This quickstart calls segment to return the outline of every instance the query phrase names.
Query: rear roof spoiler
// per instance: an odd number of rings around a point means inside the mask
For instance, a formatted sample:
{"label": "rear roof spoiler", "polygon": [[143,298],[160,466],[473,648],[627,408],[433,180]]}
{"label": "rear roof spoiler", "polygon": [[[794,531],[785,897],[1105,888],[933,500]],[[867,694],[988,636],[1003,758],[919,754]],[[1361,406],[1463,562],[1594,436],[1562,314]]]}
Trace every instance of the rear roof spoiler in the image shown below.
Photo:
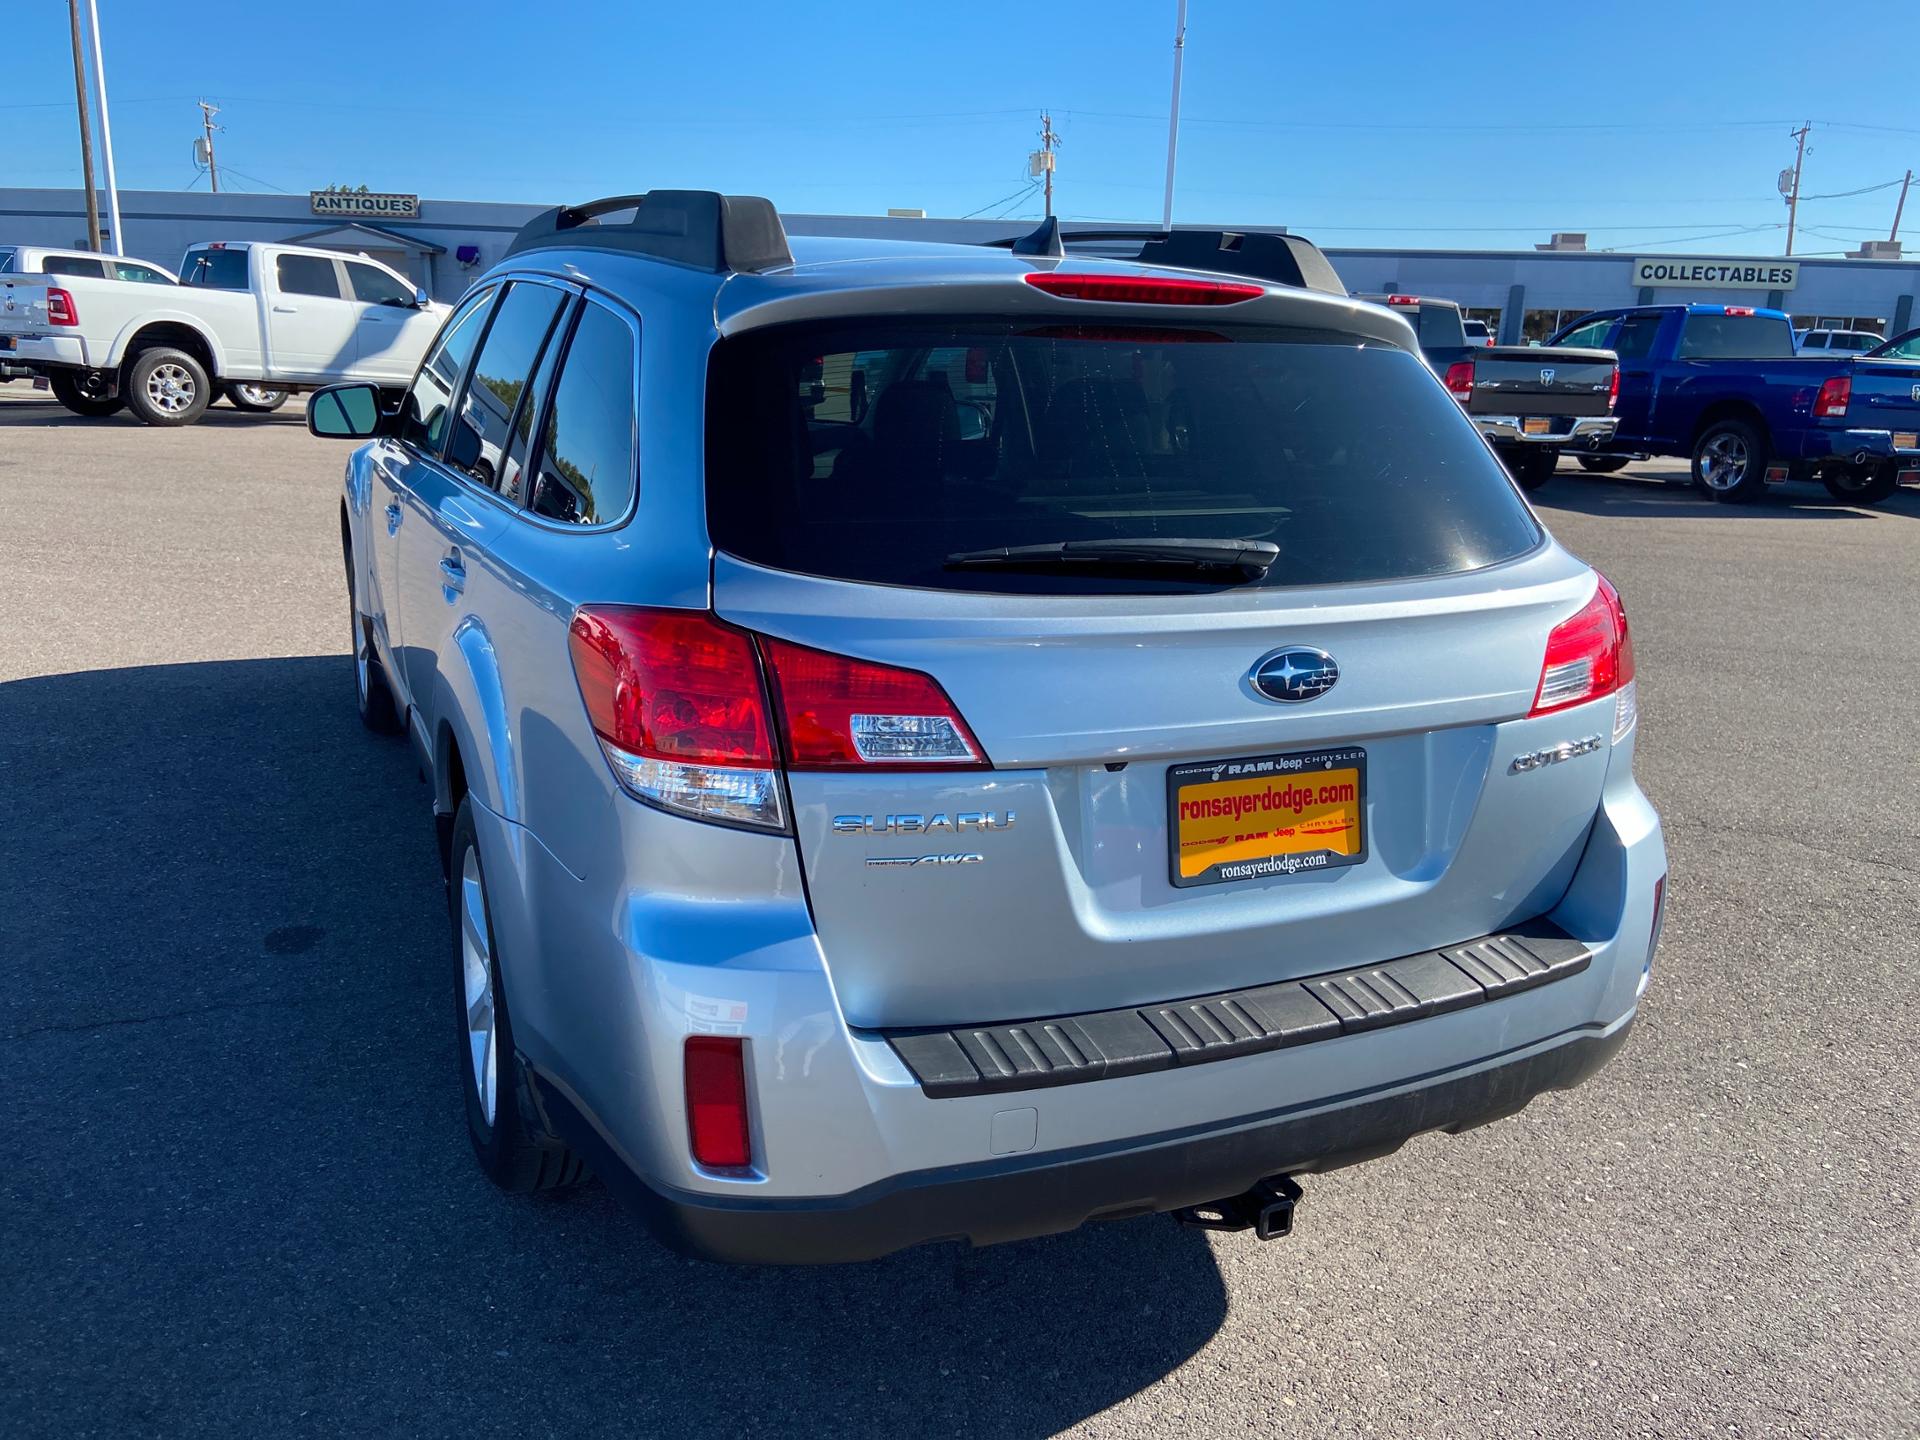
{"label": "rear roof spoiler", "polygon": [[1034,233],[1014,239],[986,242],[1019,254],[1063,258],[1069,245],[1142,242],[1136,258],[1140,263],[1237,275],[1345,297],[1349,292],[1322,251],[1303,237],[1279,232],[1185,229],[1061,231],[1056,217],[1048,217]]}
{"label": "rear roof spoiler", "polygon": [[[709,191],[655,190],[642,194],[607,197],[579,205],[557,207],[537,215],[523,227],[505,252],[509,256],[531,250],[559,248],[606,250],[667,261],[718,274],[765,270],[793,264],[785,229],[770,200],[754,196],[731,196]],[[618,224],[602,224],[601,216],[632,210],[632,218]]]}

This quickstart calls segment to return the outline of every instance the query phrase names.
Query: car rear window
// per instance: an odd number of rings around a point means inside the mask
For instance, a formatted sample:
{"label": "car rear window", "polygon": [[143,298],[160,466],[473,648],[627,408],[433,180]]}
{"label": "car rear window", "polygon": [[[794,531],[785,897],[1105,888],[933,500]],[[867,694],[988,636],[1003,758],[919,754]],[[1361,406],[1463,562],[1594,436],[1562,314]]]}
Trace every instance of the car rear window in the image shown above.
{"label": "car rear window", "polygon": [[181,283],[190,286],[243,291],[249,288],[247,250],[202,249],[188,252],[182,267]]}
{"label": "car rear window", "polygon": [[1745,358],[1771,358],[1788,357],[1796,354],[1790,325],[1784,318],[1752,315],[1687,314],[1675,356],[1680,359]]}
{"label": "car rear window", "polygon": [[1470,571],[1527,553],[1541,538],[1531,513],[1454,402],[1415,355],[1348,337],[1303,331],[1034,327],[1013,322],[866,322],[753,330],[716,345],[709,374],[707,507],[710,536],[720,549],[770,567],[862,582],[1009,593],[1153,593],[1220,588],[1217,576],[948,569],[950,556],[993,547],[1104,539],[1248,539],[1274,542],[1281,553],[1261,584],[1282,586],[1390,580]]}

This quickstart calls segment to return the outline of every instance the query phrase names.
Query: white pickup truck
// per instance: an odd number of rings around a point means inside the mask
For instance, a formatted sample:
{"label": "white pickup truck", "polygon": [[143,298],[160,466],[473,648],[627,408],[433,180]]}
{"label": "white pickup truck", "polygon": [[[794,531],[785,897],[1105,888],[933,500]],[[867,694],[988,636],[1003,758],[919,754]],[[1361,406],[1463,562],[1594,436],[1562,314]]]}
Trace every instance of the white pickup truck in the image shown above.
{"label": "white pickup truck", "polygon": [[275,393],[307,390],[347,380],[405,386],[447,312],[396,272],[368,258],[297,246],[244,242],[212,242],[191,247],[182,261],[179,286],[164,287],[77,275],[0,274],[0,359],[46,376],[57,400],[77,414],[104,417],[124,407],[149,425],[176,426],[195,422],[218,393],[245,409],[273,409]]}

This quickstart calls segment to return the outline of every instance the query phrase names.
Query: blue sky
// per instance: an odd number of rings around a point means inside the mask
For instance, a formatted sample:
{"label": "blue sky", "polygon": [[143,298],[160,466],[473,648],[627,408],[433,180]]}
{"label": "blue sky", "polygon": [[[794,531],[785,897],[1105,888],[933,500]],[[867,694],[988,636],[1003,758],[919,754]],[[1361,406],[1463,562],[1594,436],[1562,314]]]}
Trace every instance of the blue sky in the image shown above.
{"label": "blue sky", "polygon": [[[1056,206],[1065,217],[1158,221],[1164,162],[1174,0],[970,0],[962,5],[554,3],[366,3],[208,8],[100,0],[122,188],[204,188],[190,156],[201,96],[221,104],[219,150],[230,188],[299,192],[339,182],[448,198],[554,201],[673,185],[767,194],[786,211],[871,213],[911,205],[937,215],[1039,215],[1039,195],[1021,196],[1043,105],[1063,136]],[[1529,246],[1554,230],[1589,230],[1595,247],[1779,254],[1785,217],[1774,178],[1792,160],[1794,124],[1815,122],[1803,193],[1821,196],[1891,181],[1920,162],[1920,110],[1911,105],[1910,58],[1920,51],[1920,2],[1868,0],[1821,6],[1765,0],[1440,3],[1191,0],[1176,219],[1288,225],[1329,245]],[[9,0],[6,51],[14,60],[0,93],[0,186],[72,186],[79,174],[64,0]],[[1807,202],[1798,252],[1835,252],[1888,229],[1897,190]]]}

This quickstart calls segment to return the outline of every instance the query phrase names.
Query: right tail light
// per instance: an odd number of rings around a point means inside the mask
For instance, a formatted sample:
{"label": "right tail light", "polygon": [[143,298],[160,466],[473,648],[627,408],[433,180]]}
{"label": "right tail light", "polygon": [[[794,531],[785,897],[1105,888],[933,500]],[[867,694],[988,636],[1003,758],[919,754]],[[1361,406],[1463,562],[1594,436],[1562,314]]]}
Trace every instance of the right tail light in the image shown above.
{"label": "right tail light", "polygon": [[1624,608],[1614,587],[1601,575],[1593,598],[1572,616],[1554,627],[1549,636],[1531,717],[1549,714],[1611,695],[1617,696],[1612,734],[1617,741],[1637,719],[1632,644]]}
{"label": "right tail light", "polygon": [[581,608],[570,623],[569,642],[576,679],[596,737],[615,776],[629,793],[659,807],[698,818],[777,831],[787,828],[781,771],[991,768],[986,754],[937,680],[920,672],[812,649],[739,629],[704,611],[610,606]]}

